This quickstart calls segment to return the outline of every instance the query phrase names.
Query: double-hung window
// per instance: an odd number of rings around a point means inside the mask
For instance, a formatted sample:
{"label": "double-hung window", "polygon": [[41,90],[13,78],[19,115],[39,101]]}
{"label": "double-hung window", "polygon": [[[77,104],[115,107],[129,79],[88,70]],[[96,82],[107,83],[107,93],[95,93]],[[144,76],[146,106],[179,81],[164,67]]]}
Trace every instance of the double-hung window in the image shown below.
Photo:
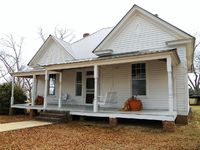
{"label": "double-hung window", "polygon": [[146,67],[145,63],[140,63],[136,64],[132,64],[132,95],[146,95]]}
{"label": "double-hung window", "polygon": [[81,96],[82,94],[82,72],[77,72],[76,75],[76,96]]}
{"label": "double-hung window", "polygon": [[56,74],[50,74],[49,76],[48,89],[48,94],[51,95],[55,95],[56,79]]}

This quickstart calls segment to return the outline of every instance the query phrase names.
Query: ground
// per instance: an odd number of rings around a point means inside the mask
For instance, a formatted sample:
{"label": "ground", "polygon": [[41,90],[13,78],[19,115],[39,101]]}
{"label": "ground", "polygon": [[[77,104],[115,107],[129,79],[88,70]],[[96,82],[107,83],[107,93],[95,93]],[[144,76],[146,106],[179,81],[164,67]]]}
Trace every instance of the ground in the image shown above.
{"label": "ground", "polygon": [[30,117],[27,115],[20,115],[10,116],[4,115],[0,115],[0,125],[2,123],[15,122],[27,120],[30,120]]}
{"label": "ground", "polygon": [[[70,150],[77,149],[98,149],[96,150],[105,149],[121,150],[128,149],[151,149],[155,150],[159,149],[170,149],[181,150],[186,149],[190,150],[195,149],[200,149],[200,106],[195,106],[197,107],[193,107],[193,114],[190,118],[190,122],[189,125],[183,126],[178,125],[175,133],[163,132],[161,123],[156,122],[142,122],[136,120],[128,124],[121,124],[116,127],[109,127],[109,125],[105,123],[95,123],[91,121],[74,121],[67,123],[52,125],[47,126],[21,130],[8,132],[4,132],[0,133],[0,150],[14,149],[18,149],[22,150],[29,149],[46,150],[57,149],[61,150],[70,149]],[[1,115],[0,118],[1,121]]]}

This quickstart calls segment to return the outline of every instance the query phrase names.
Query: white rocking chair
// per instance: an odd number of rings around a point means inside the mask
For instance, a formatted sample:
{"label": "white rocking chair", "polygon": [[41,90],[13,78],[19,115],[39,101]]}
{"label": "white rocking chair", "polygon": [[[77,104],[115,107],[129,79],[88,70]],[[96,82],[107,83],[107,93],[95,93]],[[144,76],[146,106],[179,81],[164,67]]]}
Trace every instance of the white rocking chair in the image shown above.
{"label": "white rocking chair", "polygon": [[65,93],[66,94],[62,94],[62,98],[61,98],[64,104],[68,104],[73,100],[71,99],[69,94]]}
{"label": "white rocking chair", "polygon": [[99,96],[100,101],[98,103],[99,105],[105,107],[110,107],[118,105],[117,104],[117,92],[106,92],[106,94],[104,98],[101,97],[103,96]]}

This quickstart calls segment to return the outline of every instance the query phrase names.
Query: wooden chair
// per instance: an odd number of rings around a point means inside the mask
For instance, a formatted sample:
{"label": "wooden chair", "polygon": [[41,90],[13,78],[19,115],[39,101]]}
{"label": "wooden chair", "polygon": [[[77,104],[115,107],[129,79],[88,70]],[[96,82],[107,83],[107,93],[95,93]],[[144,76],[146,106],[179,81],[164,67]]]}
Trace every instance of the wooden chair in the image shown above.
{"label": "wooden chair", "polygon": [[100,96],[99,97],[100,100],[98,102],[99,105],[103,107],[111,107],[117,105],[117,92],[113,92],[109,91],[108,93],[107,91],[104,97]]}

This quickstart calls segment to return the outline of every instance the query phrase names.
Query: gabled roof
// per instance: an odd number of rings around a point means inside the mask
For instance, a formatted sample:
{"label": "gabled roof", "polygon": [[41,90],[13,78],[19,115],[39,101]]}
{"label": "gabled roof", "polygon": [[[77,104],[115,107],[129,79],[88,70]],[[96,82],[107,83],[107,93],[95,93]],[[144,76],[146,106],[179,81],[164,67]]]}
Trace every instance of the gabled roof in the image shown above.
{"label": "gabled roof", "polygon": [[71,58],[71,59],[75,59],[73,56],[68,50],[72,49],[71,48],[70,44],[66,42],[65,43],[61,40],[51,35],[49,35],[49,36],[39,49],[29,62],[28,65],[31,66],[35,59],[39,57],[40,57],[40,56],[42,52],[45,48],[50,42],[52,40],[62,46],[65,51]]}
{"label": "gabled roof", "polygon": [[183,36],[181,37],[192,39],[196,39],[193,36],[180,29],[164,20],[160,18],[156,15],[155,15],[140,7],[136,5],[134,5],[126,14],[117,24],[112,30],[99,44],[93,51],[95,54],[95,51],[99,50],[112,36],[112,35],[116,33],[119,28],[124,25],[125,21],[129,19],[133,14],[137,12],[141,13],[146,16],[150,18],[156,22],[167,28],[169,30],[170,30],[178,35]]}
{"label": "gabled roof", "polygon": [[[188,66],[190,66],[193,61],[194,46],[195,38],[189,34],[176,27],[169,23],[163,20],[156,15],[153,14],[136,5],[135,4],[119,22],[114,28],[104,28],[90,35],[75,42],[71,44],[57,38],[51,35],[50,35],[31,60],[28,64],[29,65],[38,57],[40,57],[40,53],[44,47],[48,44],[51,39],[53,40],[60,45],[61,45],[66,52],[71,58],[67,60],[67,61],[71,62],[79,60],[90,59],[97,58],[102,53],[100,52],[104,50],[104,54],[105,53],[111,54],[110,53],[109,49],[107,50],[102,49],[104,45],[110,41],[114,35],[118,33],[120,28],[124,26],[125,23],[126,25],[127,20],[135,14],[139,13],[150,19],[157,24],[163,28],[168,32],[174,35],[179,38],[182,42],[177,42],[176,40],[172,41],[166,41],[166,46],[169,47],[173,47],[174,45],[178,43],[187,44],[187,56]],[[185,42],[186,39],[187,43],[182,43]],[[143,50],[145,49],[140,49]]]}
{"label": "gabled roof", "polygon": [[102,41],[113,28],[114,27],[107,27],[109,28],[104,28],[97,31],[90,35],[75,42],[71,44],[71,51],[76,59],[78,59],[93,58],[97,57],[92,51],[96,48],[98,44]]}
{"label": "gabled roof", "polygon": [[112,29],[112,27],[107,27],[109,28],[104,28],[97,31],[90,35],[75,42],[71,44],[55,37],[56,36],[49,35],[49,37],[47,39],[39,49],[33,57],[28,64],[28,65],[32,65],[31,64],[36,58],[40,56],[42,50],[47,44],[48,46],[49,41],[52,40],[54,41],[63,47],[67,54],[68,54],[71,56],[72,60],[79,59],[96,58],[97,56],[92,52],[97,46],[107,35]]}

